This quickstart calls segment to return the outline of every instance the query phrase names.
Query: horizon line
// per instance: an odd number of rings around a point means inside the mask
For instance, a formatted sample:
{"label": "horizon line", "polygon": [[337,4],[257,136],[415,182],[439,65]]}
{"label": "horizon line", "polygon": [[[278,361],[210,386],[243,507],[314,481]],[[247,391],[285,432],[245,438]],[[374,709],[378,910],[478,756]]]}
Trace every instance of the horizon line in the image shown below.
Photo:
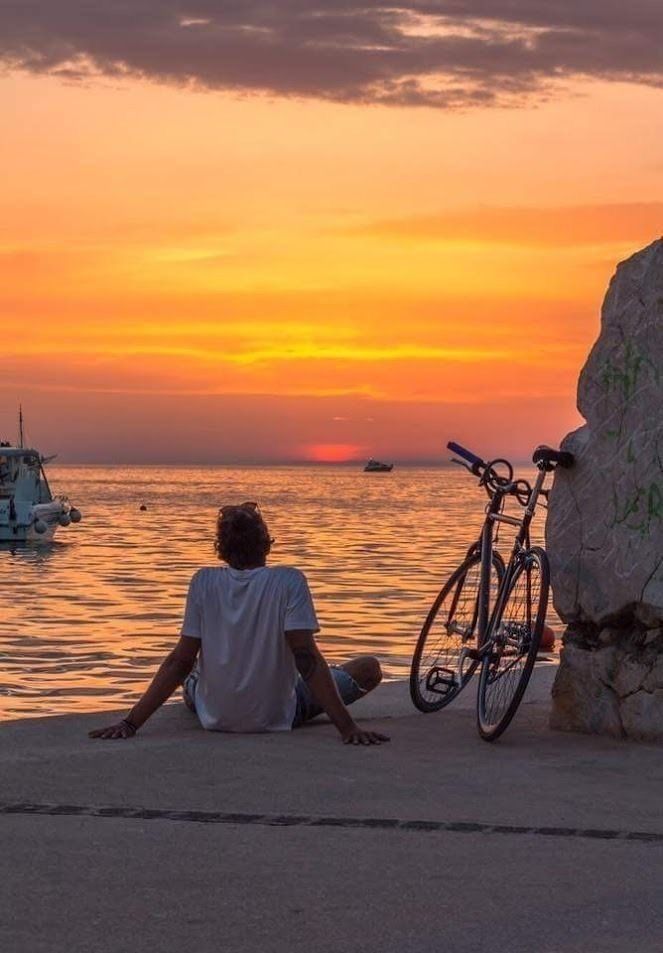
{"label": "horizon line", "polygon": [[[93,460],[59,460],[48,465],[52,470],[59,467],[116,466],[149,467],[153,468],[164,467],[179,467],[183,468],[202,467],[225,467],[230,468],[271,467],[356,468],[363,468],[366,462],[357,460],[341,461],[320,461],[286,460],[264,461],[247,460],[233,461],[187,461]],[[421,459],[389,460],[395,467],[450,467],[455,466],[450,459],[425,458]],[[531,464],[531,457],[512,457],[511,462],[517,464]]]}

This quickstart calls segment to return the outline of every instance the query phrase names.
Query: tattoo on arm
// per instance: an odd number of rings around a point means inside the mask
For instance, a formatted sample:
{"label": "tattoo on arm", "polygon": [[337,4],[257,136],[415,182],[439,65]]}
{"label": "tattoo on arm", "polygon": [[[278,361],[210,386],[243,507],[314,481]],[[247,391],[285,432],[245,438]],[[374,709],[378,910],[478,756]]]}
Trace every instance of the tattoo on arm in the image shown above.
{"label": "tattoo on arm", "polygon": [[318,669],[318,659],[317,655],[313,650],[306,648],[301,648],[294,651],[295,664],[304,681],[310,680]]}

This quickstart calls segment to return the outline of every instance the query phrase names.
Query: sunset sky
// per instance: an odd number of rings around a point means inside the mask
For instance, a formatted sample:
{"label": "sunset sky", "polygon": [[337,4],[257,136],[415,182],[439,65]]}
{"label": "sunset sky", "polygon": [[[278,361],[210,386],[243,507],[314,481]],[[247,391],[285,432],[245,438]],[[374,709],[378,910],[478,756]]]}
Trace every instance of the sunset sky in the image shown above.
{"label": "sunset sky", "polygon": [[663,8],[658,0],[492,0],[356,4],[350,0],[85,2],[78,0],[27,1],[0,6],[0,113],[2,117],[0,248],[0,293],[3,339],[0,385],[0,434],[14,438],[17,404],[22,401],[32,442],[68,461],[201,462],[338,461],[376,456],[403,462],[442,460],[450,437],[483,452],[523,456],[539,441],[557,442],[578,420],[574,407],[576,376],[597,333],[601,299],[616,263],[663,232]]}

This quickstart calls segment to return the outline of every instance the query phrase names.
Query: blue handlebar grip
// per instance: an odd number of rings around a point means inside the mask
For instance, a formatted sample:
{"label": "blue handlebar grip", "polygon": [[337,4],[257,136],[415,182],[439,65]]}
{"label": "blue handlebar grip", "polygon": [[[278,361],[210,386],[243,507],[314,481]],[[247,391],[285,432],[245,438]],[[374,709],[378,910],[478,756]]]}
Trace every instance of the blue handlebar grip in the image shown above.
{"label": "blue handlebar grip", "polygon": [[475,471],[479,468],[484,468],[486,465],[482,459],[470,451],[464,448],[460,445],[452,441],[447,443],[447,447],[450,451],[468,462]]}

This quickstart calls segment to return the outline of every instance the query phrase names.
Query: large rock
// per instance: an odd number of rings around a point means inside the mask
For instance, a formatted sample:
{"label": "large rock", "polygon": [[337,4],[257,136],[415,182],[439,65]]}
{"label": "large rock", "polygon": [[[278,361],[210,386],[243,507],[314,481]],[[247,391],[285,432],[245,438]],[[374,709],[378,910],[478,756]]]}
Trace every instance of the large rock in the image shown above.
{"label": "large rock", "polygon": [[577,456],[574,469],[557,471],[551,496],[546,534],[551,566],[555,607],[567,626],[558,674],[553,691],[552,727],[663,741],[663,243],[660,239],[619,265],[603,304],[600,335],[580,376],[577,405],[588,423],[567,437],[563,445]]}

